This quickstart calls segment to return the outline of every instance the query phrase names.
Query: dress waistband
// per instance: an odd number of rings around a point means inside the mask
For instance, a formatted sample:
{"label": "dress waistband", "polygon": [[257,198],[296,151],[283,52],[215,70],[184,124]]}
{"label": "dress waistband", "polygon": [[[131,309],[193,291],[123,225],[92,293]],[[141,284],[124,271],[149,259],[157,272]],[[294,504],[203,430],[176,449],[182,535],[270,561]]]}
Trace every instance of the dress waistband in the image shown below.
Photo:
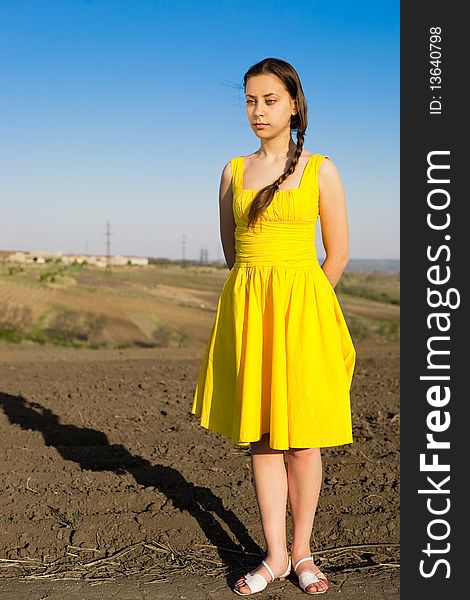
{"label": "dress waistband", "polygon": [[234,266],[265,265],[292,266],[319,266],[315,245],[315,224],[310,222],[304,223],[297,221],[290,222],[286,221],[271,221],[264,220],[257,223],[255,231],[242,224],[238,224],[235,230],[235,240],[236,258]]}

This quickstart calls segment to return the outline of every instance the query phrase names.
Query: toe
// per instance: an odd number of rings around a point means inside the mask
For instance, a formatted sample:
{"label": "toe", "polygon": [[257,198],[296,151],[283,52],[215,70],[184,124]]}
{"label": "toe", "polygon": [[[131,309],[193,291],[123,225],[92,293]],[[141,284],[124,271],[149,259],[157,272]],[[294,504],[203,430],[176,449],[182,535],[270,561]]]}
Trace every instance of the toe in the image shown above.
{"label": "toe", "polygon": [[235,583],[234,587],[241,593],[245,595],[250,593],[251,591],[248,585],[247,584],[244,576],[241,576]]}
{"label": "toe", "polygon": [[247,595],[251,593],[251,591],[247,584],[243,583],[243,581],[242,580],[241,584],[237,584],[236,587],[239,592],[244,595]]}
{"label": "toe", "polygon": [[313,583],[309,584],[306,589],[306,591],[311,593],[320,592],[326,590],[327,588],[326,584],[322,581],[320,579],[320,581]]}

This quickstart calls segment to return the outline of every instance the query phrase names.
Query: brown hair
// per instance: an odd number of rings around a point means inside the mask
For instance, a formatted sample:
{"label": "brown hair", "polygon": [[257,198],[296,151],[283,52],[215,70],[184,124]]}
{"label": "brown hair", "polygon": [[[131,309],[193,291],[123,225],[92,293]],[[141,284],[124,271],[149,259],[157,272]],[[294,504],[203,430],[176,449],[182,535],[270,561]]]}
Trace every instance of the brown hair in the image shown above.
{"label": "brown hair", "polygon": [[296,104],[297,113],[291,116],[290,129],[296,130],[297,146],[293,157],[287,169],[272,183],[258,191],[251,205],[248,216],[248,227],[253,226],[261,215],[271,203],[277,190],[284,180],[294,172],[302,152],[304,141],[304,136],[308,125],[307,110],[307,104],[298,74],[291,64],[283,60],[275,58],[266,58],[248,68],[244,76],[244,91],[249,78],[261,74],[273,74],[279,78]]}

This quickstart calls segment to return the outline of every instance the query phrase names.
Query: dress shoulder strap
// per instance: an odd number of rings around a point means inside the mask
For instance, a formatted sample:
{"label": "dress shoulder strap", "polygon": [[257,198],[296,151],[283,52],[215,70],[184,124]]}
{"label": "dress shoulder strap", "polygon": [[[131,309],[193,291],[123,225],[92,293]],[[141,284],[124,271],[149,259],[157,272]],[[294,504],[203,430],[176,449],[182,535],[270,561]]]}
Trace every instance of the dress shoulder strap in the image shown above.
{"label": "dress shoulder strap", "polygon": [[311,192],[317,193],[319,189],[318,178],[319,169],[321,164],[325,158],[330,158],[329,156],[316,153],[311,156],[303,174],[301,182],[303,187],[304,185]]}
{"label": "dress shoulder strap", "polygon": [[242,157],[240,155],[239,157],[235,157],[230,160],[231,167],[232,171],[232,189],[234,194],[242,189],[243,181],[243,173],[241,161],[242,161]]}
{"label": "dress shoulder strap", "polygon": [[317,154],[316,156],[317,158],[316,162],[315,169],[316,178],[318,178],[318,175],[320,167],[324,159],[326,158],[330,159],[330,156],[326,155]]}

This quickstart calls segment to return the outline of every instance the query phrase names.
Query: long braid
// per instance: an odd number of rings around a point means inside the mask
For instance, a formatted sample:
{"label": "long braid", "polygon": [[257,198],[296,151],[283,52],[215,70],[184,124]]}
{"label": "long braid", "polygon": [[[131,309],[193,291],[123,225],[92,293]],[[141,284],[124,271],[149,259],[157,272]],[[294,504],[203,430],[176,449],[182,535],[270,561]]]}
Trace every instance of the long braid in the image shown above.
{"label": "long braid", "polygon": [[260,215],[266,210],[273,200],[275,195],[283,181],[293,174],[298,164],[303,149],[304,141],[304,133],[299,130],[297,132],[297,143],[296,150],[288,167],[277,180],[261,189],[256,195],[251,205],[248,216],[248,227],[254,227],[255,224]]}
{"label": "long braid", "polygon": [[284,180],[294,173],[302,153],[304,142],[304,134],[298,132],[297,137],[297,143],[296,150],[288,168],[273,184],[277,189],[282,184]]}

